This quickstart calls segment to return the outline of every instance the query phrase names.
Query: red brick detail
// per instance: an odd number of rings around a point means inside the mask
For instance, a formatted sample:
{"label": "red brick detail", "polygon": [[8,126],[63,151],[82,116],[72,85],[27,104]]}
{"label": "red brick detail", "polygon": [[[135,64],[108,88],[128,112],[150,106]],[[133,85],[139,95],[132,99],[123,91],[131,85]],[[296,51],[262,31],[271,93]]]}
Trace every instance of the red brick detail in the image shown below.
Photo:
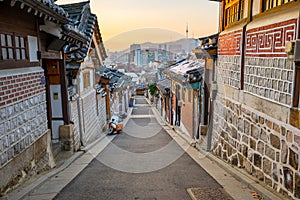
{"label": "red brick detail", "polygon": [[221,55],[240,55],[241,53],[242,32],[242,31],[243,30],[239,30],[224,34],[223,34],[219,36],[218,49],[218,54]]}
{"label": "red brick detail", "polygon": [[45,92],[45,86],[41,85],[40,82],[40,78],[45,74],[42,72],[40,73],[34,73],[28,74],[14,75],[0,78],[0,105],[7,105],[30,97],[35,95],[40,94]]}
{"label": "red brick detail", "polygon": [[284,52],[285,48],[286,41],[296,40],[297,27],[298,19],[291,19],[286,21],[256,28],[248,30],[246,34],[246,56],[267,57],[285,57],[288,55]]}

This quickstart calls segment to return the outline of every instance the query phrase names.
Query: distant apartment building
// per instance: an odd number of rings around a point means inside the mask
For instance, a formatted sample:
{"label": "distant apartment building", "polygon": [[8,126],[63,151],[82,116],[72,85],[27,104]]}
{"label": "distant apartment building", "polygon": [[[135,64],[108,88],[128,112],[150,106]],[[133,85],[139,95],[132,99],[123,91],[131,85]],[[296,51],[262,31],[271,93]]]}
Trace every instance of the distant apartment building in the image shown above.
{"label": "distant apartment building", "polygon": [[141,67],[142,65],[142,50],[141,49],[137,49],[135,50],[134,59],[134,63],[137,67]]}
{"label": "distant apartment building", "polygon": [[135,63],[135,60],[136,52],[138,49],[141,50],[141,45],[139,44],[131,44],[130,46],[130,50],[129,63]]}

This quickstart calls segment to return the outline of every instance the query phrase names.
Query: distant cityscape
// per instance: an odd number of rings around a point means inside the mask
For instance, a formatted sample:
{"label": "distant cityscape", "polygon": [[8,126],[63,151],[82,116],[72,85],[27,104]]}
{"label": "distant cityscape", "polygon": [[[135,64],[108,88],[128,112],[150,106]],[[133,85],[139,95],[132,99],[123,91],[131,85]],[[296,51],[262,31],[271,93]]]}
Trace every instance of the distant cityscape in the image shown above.
{"label": "distant cityscape", "polygon": [[[176,41],[163,43],[153,43],[149,42],[141,44],[132,44],[126,49],[122,51],[107,52],[108,57],[105,61],[105,65],[114,68],[119,69],[123,69],[126,71],[134,71],[144,69],[154,69],[161,65],[167,64],[167,63],[185,58],[189,53],[199,45],[199,40],[192,38],[185,38]],[[137,70],[132,70],[135,68]]]}

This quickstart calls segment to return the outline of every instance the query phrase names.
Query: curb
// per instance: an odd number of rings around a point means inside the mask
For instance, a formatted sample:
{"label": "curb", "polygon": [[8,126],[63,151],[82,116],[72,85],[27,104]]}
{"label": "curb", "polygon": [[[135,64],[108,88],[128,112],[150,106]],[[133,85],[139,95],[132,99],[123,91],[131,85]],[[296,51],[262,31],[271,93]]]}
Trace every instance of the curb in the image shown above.
{"label": "curb", "polygon": [[195,196],[193,192],[192,193],[192,188],[188,188],[187,191],[192,200],[198,200]]}
{"label": "curb", "polygon": [[[27,195],[33,190],[44,183],[50,178],[54,176],[62,171],[72,164],[75,160],[82,156],[85,153],[91,149],[98,143],[106,137],[106,132],[103,132],[100,137],[90,144],[86,146],[79,151],[74,153],[70,158],[65,161],[64,162],[59,168],[55,169],[52,171],[39,178],[35,181],[29,185],[17,192],[16,191],[8,194],[5,198],[8,200],[13,199],[11,200],[16,200],[24,198]],[[126,125],[129,119],[132,112],[132,108],[129,108],[128,114],[124,121],[124,126]]]}
{"label": "curb", "polygon": [[[271,200],[280,199],[284,200],[285,198],[280,194],[275,191],[275,193],[268,188],[262,183],[238,169],[234,166],[230,165],[214,155],[210,153],[206,157],[215,163],[229,174],[232,176],[251,190],[257,191],[259,195],[263,196],[263,200]],[[250,183],[255,181],[255,184]]]}
{"label": "curb", "polygon": [[74,155],[73,155],[68,159],[58,168],[50,172],[39,178],[35,181],[29,185],[22,189],[18,192],[13,192],[7,195],[6,198],[8,200],[12,199],[13,200],[21,199],[25,197],[27,195],[33,190],[45,182],[50,178],[54,176],[65,169],[86,152],[96,145],[99,142],[106,136],[106,134],[102,134],[100,137],[90,144],[86,146],[86,147],[79,151],[74,153]]}
{"label": "curb", "polygon": [[[261,194],[263,200],[281,200],[285,199],[283,196],[275,191],[272,191],[266,186],[262,183],[250,176],[246,174],[242,171],[218,158],[211,153],[208,153],[206,157],[210,160],[212,161],[224,170],[238,181],[245,185],[245,186],[251,190],[257,191],[260,196]],[[191,146],[192,146],[193,142],[193,140],[188,138],[179,130],[178,130],[168,123],[165,122],[164,125],[169,127],[170,128],[179,136],[186,142]],[[154,112],[156,117],[160,118],[162,117],[158,114],[158,110],[153,106],[152,105],[152,109]],[[193,194],[191,195],[190,195],[193,200],[197,200]],[[191,191],[187,190],[188,194],[192,193]],[[255,184],[252,183],[254,182]]]}

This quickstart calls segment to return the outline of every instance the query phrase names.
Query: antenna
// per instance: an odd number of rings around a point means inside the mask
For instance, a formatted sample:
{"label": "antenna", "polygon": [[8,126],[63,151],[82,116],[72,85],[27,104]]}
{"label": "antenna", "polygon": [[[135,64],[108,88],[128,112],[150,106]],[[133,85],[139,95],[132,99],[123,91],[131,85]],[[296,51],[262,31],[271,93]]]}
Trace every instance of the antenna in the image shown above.
{"label": "antenna", "polygon": [[186,39],[188,39],[188,31],[189,33],[188,28],[188,22],[186,25]]}
{"label": "antenna", "polygon": [[186,25],[186,48],[185,46],[186,50],[188,56],[190,49],[189,51],[190,46],[189,45],[189,41],[188,36],[189,38],[188,34],[189,30],[188,29],[188,22]]}

